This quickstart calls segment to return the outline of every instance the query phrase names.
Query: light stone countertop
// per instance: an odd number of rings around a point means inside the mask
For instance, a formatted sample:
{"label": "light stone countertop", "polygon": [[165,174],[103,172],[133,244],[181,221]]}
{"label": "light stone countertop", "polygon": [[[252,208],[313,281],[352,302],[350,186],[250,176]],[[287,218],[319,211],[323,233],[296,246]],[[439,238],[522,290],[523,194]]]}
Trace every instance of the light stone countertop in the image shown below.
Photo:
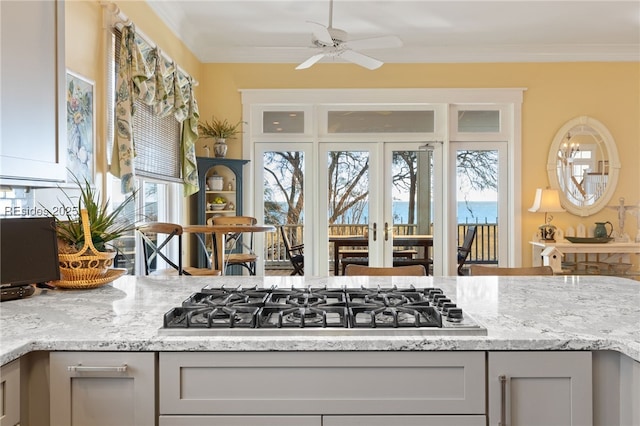
{"label": "light stone countertop", "polygon": [[[345,351],[371,350],[416,351],[457,350],[615,350],[640,362],[640,282],[628,279],[599,276],[511,277],[235,277],[139,277],[125,276],[110,284],[95,289],[79,290],[39,290],[33,297],[0,303],[0,365],[35,350],[58,351]],[[218,286],[222,284],[233,287],[268,286],[290,287],[343,286],[352,287],[396,284],[401,287],[410,284],[420,287],[439,287],[461,307],[488,330],[487,336],[395,336],[351,335],[343,336],[319,335],[262,335],[240,336],[219,335],[199,336],[171,336],[160,333],[164,314],[206,285]]]}

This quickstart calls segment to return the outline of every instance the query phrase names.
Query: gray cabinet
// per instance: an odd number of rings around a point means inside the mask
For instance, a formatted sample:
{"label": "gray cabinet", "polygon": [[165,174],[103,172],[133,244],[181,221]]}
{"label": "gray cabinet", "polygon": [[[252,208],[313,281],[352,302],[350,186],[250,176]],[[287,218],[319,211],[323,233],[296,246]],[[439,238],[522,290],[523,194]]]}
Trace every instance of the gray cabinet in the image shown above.
{"label": "gray cabinet", "polygon": [[[437,414],[448,415],[464,414],[485,417],[485,352],[236,352],[164,353],[159,354],[159,410],[165,424],[171,424],[168,417],[191,415],[232,416],[238,415],[253,416],[344,416],[393,415],[397,416]],[[339,422],[345,420],[337,417],[327,421]]]}
{"label": "gray cabinet", "polygon": [[66,118],[64,28],[64,1],[0,1],[1,33],[0,39],[2,52],[0,90],[2,94],[0,110],[0,177],[2,181],[25,183],[32,181],[64,181],[66,177]]}
{"label": "gray cabinet", "polygon": [[50,356],[50,404],[52,425],[83,426],[87,425],[98,426],[146,426],[156,424],[155,397],[155,353],[107,352],[52,352]]}
{"label": "gray cabinet", "polygon": [[532,352],[490,352],[488,359],[489,426],[538,426],[543,425],[588,426],[593,424],[592,415],[592,352]]}
{"label": "gray cabinet", "polygon": [[20,381],[20,360],[18,359],[0,367],[0,426],[14,426],[20,424],[20,394],[21,390]]}

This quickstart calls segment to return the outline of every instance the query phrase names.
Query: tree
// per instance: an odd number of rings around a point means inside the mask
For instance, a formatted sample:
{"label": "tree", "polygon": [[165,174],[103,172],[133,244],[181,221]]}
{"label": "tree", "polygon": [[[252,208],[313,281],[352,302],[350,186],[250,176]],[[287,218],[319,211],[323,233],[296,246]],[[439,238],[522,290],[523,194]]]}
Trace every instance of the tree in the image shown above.
{"label": "tree", "polygon": [[[365,212],[368,205],[369,192],[368,188],[369,156],[363,151],[331,151],[328,156],[328,196],[329,224],[364,223],[367,219]],[[298,151],[273,152],[265,152],[265,173],[267,181],[265,185],[265,218],[273,223],[286,223],[295,224],[302,223],[304,203],[304,160],[303,153]],[[497,152],[492,150],[458,151],[457,160],[458,173],[462,175],[467,185],[474,190],[497,189]],[[393,185],[408,193],[409,206],[408,223],[413,225],[417,220],[415,215],[418,187],[418,151],[395,151],[393,158]]]}
{"label": "tree", "polygon": [[418,174],[417,155],[416,151],[394,151],[392,160],[393,164],[393,179],[392,184],[401,190],[406,190],[409,199],[407,224],[416,224],[416,219],[415,215],[417,199],[417,178]]}
{"label": "tree", "polygon": [[[265,153],[264,164],[264,171],[268,177],[265,186],[265,220],[269,219],[276,223],[298,224],[302,222],[302,215],[304,204],[304,168],[304,157],[302,152],[296,151],[273,151]],[[286,204],[286,218],[282,218],[282,212],[281,201]]]}
{"label": "tree", "polygon": [[328,192],[329,224],[340,223],[362,223],[364,210],[368,203],[368,187],[369,157],[366,153],[354,151],[331,151],[328,158],[329,184]]}

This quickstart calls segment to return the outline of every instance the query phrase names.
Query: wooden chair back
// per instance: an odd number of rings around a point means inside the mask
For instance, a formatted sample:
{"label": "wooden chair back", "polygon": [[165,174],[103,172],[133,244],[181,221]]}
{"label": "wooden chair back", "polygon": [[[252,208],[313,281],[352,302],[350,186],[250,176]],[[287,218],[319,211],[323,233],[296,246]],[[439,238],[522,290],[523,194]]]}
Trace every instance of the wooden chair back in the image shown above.
{"label": "wooden chair back", "polygon": [[[137,225],[136,229],[142,238],[142,242],[144,261],[145,275],[155,274],[168,275],[172,274],[185,275],[220,275],[220,271],[207,268],[187,267],[183,267],[182,256],[182,240],[183,230],[181,225],[173,223],[161,222],[146,222]],[[177,259],[171,259],[170,254],[169,243],[175,238],[177,239],[178,247],[178,254]],[[171,267],[167,269],[157,269],[153,270],[152,265],[158,259],[162,259]]]}
{"label": "wooden chair back", "polygon": [[458,246],[458,264],[457,271],[458,275],[464,275],[463,269],[471,251],[471,247],[475,238],[477,231],[476,225],[468,226],[462,246]]}
{"label": "wooden chair back", "polygon": [[215,225],[254,225],[257,223],[257,219],[253,217],[249,216],[219,216],[211,218],[211,223]]}
{"label": "wooden chair back", "polygon": [[548,275],[553,275],[553,270],[550,266],[528,267],[494,267],[478,265],[470,265],[470,276],[525,276]]}
{"label": "wooden chair back", "polygon": [[427,276],[427,271],[423,265],[413,265],[393,267],[375,267],[353,264],[348,264],[345,269],[345,275],[350,276]]}
{"label": "wooden chair back", "polygon": [[286,231],[285,226],[280,226],[280,230],[287,255],[294,269],[290,275],[304,275],[304,244],[292,245]]}
{"label": "wooden chair back", "polygon": [[[250,275],[256,275],[256,262],[258,258],[257,254],[253,251],[254,241],[254,232],[249,232],[248,240],[242,237],[243,232],[226,233],[226,246],[225,251],[230,251],[239,246],[247,250],[246,252],[242,251],[230,253],[226,254],[224,264],[228,267],[235,265],[239,266],[247,270]],[[257,219],[250,216],[216,216],[208,220],[208,223],[215,225],[244,225],[246,226],[257,224]],[[214,240],[214,248],[218,247]],[[217,255],[217,251],[214,251],[214,255]]]}

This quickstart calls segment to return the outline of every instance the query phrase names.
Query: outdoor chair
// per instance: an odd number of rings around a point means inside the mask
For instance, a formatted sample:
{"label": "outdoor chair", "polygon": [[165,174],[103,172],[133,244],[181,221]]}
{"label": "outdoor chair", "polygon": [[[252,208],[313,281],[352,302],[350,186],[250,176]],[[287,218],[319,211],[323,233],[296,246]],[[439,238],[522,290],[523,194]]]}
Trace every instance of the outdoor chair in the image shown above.
{"label": "outdoor chair", "polygon": [[422,265],[415,265],[391,267],[373,267],[354,264],[350,264],[346,266],[344,275],[351,276],[426,276],[427,274],[426,268]]}
{"label": "outdoor chair", "polygon": [[[182,240],[183,230],[181,225],[172,223],[160,222],[147,222],[136,225],[136,230],[142,238],[143,255],[144,259],[145,275],[186,275],[209,276],[221,275],[220,271],[208,268],[184,267],[182,259]],[[170,259],[169,243],[173,240],[177,240],[178,246],[178,254],[177,259]],[[164,260],[170,268],[157,269],[153,266],[158,264],[158,259]]]}
{"label": "outdoor chair", "polygon": [[541,275],[554,275],[553,270],[550,266],[528,267],[494,267],[478,265],[470,265],[470,276],[518,276]]}
{"label": "outdoor chair", "polygon": [[280,229],[287,256],[289,259],[294,269],[290,275],[304,275],[304,244],[294,245],[292,246],[284,226],[281,226]]}
{"label": "outdoor chair", "polygon": [[464,267],[467,260],[471,251],[471,247],[475,238],[477,230],[476,225],[468,226],[462,246],[458,246],[458,263],[457,272],[459,276],[465,275],[464,271]]}
{"label": "outdoor chair", "polygon": [[[247,270],[250,275],[256,275],[256,262],[258,258],[257,254],[253,251],[254,239],[254,232],[244,232],[240,231],[227,233],[225,237],[225,253],[224,268],[228,268],[234,266],[239,266]],[[208,219],[208,223],[215,225],[254,225],[258,222],[256,218],[248,216],[219,216]],[[217,256],[216,247],[218,246],[214,240],[214,256]],[[240,244],[240,250],[234,252],[232,251]],[[243,233],[248,235],[243,238]]]}

